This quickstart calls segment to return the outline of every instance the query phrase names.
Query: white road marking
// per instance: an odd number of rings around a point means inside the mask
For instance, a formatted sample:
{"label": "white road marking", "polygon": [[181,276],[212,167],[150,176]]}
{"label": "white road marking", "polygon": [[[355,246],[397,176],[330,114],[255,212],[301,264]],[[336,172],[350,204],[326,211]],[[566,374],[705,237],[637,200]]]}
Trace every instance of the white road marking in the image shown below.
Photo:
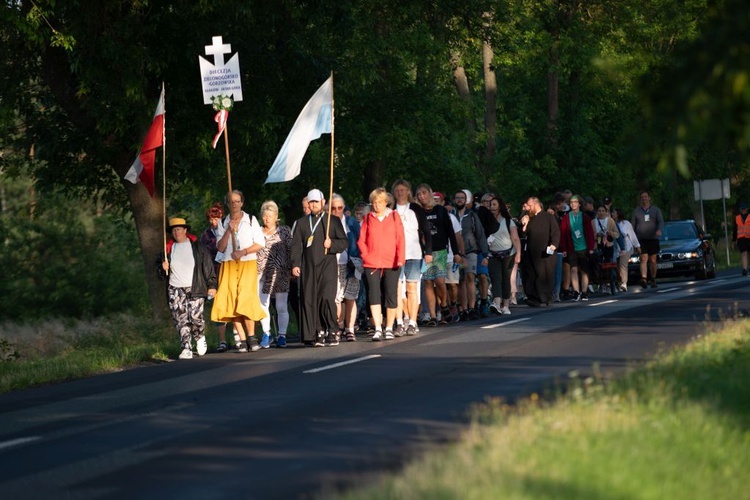
{"label": "white road marking", "polygon": [[681,289],[677,287],[672,287],[674,288],[669,288],[661,290],[658,290],[658,293],[665,293]]}
{"label": "white road marking", "polygon": [[0,442],[0,450],[27,443],[35,441],[42,439],[38,436],[33,436],[31,437],[19,438],[3,442]]}
{"label": "white road marking", "polygon": [[521,318],[491,325],[483,326],[480,328],[485,329],[490,329],[513,324],[529,320],[530,318],[526,317],[528,318]]}
{"label": "white road marking", "polygon": [[355,363],[381,357],[380,353],[379,354],[371,355],[346,361],[324,366],[319,368],[312,369],[304,371],[305,374],[310,373],[315,373]]}
{"label": "white road marking", "polygon": [[593,307],[602,305],[606,304],[615,303],[619,301],[616,299],[611,299],[605,301],[594,303],[589,304],[589,307]]}

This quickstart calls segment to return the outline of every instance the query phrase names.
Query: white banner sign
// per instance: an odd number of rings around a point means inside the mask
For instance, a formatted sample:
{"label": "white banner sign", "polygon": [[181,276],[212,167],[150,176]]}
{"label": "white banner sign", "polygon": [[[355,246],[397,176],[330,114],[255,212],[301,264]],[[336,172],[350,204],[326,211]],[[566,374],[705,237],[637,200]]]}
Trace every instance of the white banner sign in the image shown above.
{"label": "white banner sign", "polygon": [[694,181],[694,197],[695,201],[708,200],[718,200],[723,198],[727,199],[730,198],[730,185],[728,177],[727,179],[713,179]]}
{"label": "white banner sign", "polygon": [[242,101],[242,93],[238,53],[234,54],[229,61],[225,64],[223,55],[231,53],[231,44],[223,44],[222,36],[214,36],[212,40],[212,45],[205,46],[206,56],[214,56],[214,64],[199,56],[199,58],[204,104],[212,104],[211,98],[219,95],[232,97],[235,102]]}

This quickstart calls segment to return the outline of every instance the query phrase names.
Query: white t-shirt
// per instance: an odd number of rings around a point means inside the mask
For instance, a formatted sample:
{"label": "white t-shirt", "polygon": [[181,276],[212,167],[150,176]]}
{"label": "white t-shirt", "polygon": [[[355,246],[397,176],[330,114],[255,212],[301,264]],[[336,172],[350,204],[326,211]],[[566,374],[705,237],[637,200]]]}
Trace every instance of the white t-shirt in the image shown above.
{"label": "white t-shirt", "polygon": [[[508,250],[513,248],[513,244],[509,230],[504,217],[500,216],[499,219],[499,230],[488,237],[488,246],[490,251],[497,252]],[[516,227],[515,223],[511,218],[510,227]]]}
{"label": "white t-shirt", "polygon": [[[239,228],[237,234],[238,249],[241,250],[249,247],[256,243],[263,247],[265,246],[265,237],[262,229],[255,216],[251,216],[243,211]],[[231,256],[234,250],[232,238],[230,237],[226,248],[223,253],[217,252],[216,260],[220,262],[232,260]],[[221,239],[228,228],[231,215],[227,215],[224,221],[214,231],[218,241]],[[257,253],[251,253],[241,257],[241,261],[257,260]]]}
{"label": "white t-shirt", "polygon": [[419,236],[419,223],[415,212],[410,208],[409,203],[405,205],[397,205],[396,210],[401,219],[404,228],[405,240],[405,260],[422,259],[422,251]]}
{"label": "white t-shirt", "polygon": [[192,287],[193,275],[195,264],[193,253],[190,240],[186,240],[185,242],[179,243],[176,242],[172,245],[169,272],[169,284],[174,287],[183,288]]}
{"label": "white t-shirt", "polygon": [[[449,213],[450,218],[454,232],[456,235],[460,234],[462,230],[461,225],[457,217],[453,213]],[[452,262],[454,255],[454,251],[451,247],[450,240],[449,240],[447,257],[447,261],[449,264]],[[457,251],[459,249],[454,249]]]}

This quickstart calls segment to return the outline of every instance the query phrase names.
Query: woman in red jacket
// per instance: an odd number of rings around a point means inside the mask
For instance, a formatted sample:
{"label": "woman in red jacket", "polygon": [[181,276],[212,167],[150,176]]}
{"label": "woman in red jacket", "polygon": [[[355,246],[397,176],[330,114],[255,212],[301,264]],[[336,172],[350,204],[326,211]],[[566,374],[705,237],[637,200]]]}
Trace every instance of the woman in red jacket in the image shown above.
{"label": "woman in red jacket", "polygon": [[[372,338],[373,341],[394,339],[392,328],[395,320],[398,297],[398,282],[401,268],[405,262],[405,244],[404,229],[400,217],[388,207],[388,192],[382,187],[372,191],[369,198],[373,209],[364,217],[358,242],[368,287],[368,295],[373,323],[376,331]],[[381,304],[384,303],[386,308],[386,321],[385,332],[383,335],[382,326],[383,318]]]}

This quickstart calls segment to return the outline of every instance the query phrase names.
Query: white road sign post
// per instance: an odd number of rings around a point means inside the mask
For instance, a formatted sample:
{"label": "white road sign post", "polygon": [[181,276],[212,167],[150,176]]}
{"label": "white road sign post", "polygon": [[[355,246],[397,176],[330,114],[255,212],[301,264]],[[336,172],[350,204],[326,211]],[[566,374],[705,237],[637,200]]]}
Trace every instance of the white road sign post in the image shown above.
{"label": "white road sign post", "polygon": [[705,232],[705,221],[703,200],[716,200],[721,199],[723,207],[725,236],[727,265],[731,265],[730,260],[728,233],[728,227],[726,215],[726,201],[730,196],[730,185],[728,177],[727,179],[718,179],[698,180],[694,181],[694,200],[700,202],[701,210],[701,220],[702,226]]}

